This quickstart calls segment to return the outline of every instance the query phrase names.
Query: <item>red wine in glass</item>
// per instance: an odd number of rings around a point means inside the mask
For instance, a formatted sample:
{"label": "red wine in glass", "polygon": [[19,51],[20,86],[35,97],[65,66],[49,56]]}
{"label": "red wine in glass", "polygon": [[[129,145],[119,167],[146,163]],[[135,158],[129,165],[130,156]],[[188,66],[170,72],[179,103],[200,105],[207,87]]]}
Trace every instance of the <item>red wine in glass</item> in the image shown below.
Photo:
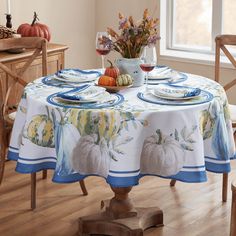
{"label": "red wine in glass", "polygon": [[97,53],[100,55],[106,55],[111,51],[108,49],[96,49]]}
{"label": "red wine in glass", "polygon": [[145,72],[149,72],[153,70],[155,66],[156,65],[148,64],[140,64],[140,68]]}
{"label": "red wine in glass", "polygon": [[110,48],[106,45],[102,43],[101,42],[104,37],[109,38],[107,39],[111,39],[111,36],[106,32],[97,32],[96,39],[96,49],[97,53],[101,56],[102,62],[102,66],[103,70],[105,68],[104,63],[104,59],[105,55],[106,55],[110,52]]}
{"label": "red wine in glass", "polygon": [[157,62],[157,58],[155,45],[151,45],[144,47],[141,57],[142,61],[144,61],[140,64],[140,68],[145,72],[145,88],[147,92],[148,90],[148,73],[153,70]]}

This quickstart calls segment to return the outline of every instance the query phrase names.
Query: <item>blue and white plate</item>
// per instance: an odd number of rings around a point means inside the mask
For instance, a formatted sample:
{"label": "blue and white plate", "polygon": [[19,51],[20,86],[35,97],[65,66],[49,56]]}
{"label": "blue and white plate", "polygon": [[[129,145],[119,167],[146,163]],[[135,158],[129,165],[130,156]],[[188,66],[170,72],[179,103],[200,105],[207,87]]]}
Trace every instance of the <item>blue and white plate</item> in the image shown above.
{"label": "blue and white plate", "polygon": [[118,93],[114,94],[110,94],[109,97],[107,97],[102,100],[95,102],[88,102],[84,103],[79,102],[79,103],[72,101],[65,100],[58,98],[58,92],[47,97],[47,102],[53,105],[55,105],[61,107],[69,108],[88,109],[98,109],[112,107],[120,104],[124,101],[124,97],[120,94]]}
{"label": "blue and white plate", "polygon": [[155,68],[153,71],[149,72],[148,80],[148,84],[152,85],[165,84],[176,84],[184,81],[188,78],[186,74],[173,70],[168,67],[164,67],[158,68],[159,67]]}
{"label": "blue and white plate", "polygon": [[172,78],[170,76],[170,72],[172,71],[168,66],[158,65],[157,66],[156,65],[152,71],[148,73],[148,79],[151,80],[163,80]]}
{"label": "blue and white plate", "polygon": [[85,84],[83,85],[78,87],[71,90],[65,92],[61,92],[57,94],[57,97],[64,100],[74,102],[81,103],[92,102],[96,102],[106,98],[106,97],[110,95],[110,94],[105,91],[107,89],[87,84]]}
{"label": "blue and white plate", "polygon": [[151,93],[146,93],[140,92],[137,94],[138,98],[146,102],[156,104],[162,105],[179,106],[194,105],[201,104],[209,102],[213,99],[213,95],[210,92],[203,90],[202,89],[199,95],[186,100],[184,99],[177,99],[175,100],[167,99],[159,97],[156,96]]}
{"label": "blue and white plate", "polygon": [[74,83],[81,83],[95,81],[101,74],[100,72],[96,71],[88,71],[77,69],[63,69],[65,70],[61,70],[56,73],[55,79],[65,82]]}
{"label": "blue and white plate", "polygon": [[[66,79],[58,77],[58,75],[57,74],[53,74],[45,77],[42,79],[42,83],[47,84],[45,85],[51,86],[65,88],[72,88],[76,87],[81,86],[81,83],[89,83],[87,82],[93,83],[98,77],[102,75],[99,71],[92,70],[90,71],[86,71],[78,69],[73,69],[73,71],[75,71],[79,72],[82,77],[80,77],[77,79]],[[66,69],[64,70],[60,70],[63,71],[67,71],[67,69]],[[71,69],[68,69],[69,70],[71,71]]]}
{"label": "blue and white plate", "polygon": [[168,84],[160,84],[156,86],[155,86],[153,90],[151,90],[151,93],[155,96],[166,99],[173,100],[183,100],[195,98],[200,95],[201,91],[201,89],[192,87],[185,86],[181,86]]}

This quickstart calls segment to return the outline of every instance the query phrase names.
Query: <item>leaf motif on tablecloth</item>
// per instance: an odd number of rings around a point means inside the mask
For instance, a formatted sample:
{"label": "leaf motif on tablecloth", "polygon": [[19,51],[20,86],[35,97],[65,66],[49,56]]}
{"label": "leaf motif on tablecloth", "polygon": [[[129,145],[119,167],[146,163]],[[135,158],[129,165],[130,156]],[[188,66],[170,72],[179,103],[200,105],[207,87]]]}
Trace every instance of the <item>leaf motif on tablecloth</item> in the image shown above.
{"label": "leaf motif on tablecloth", "polygon": [[183,149],[184,149],[188,151],[194,151],[194,150],[191,146],[184,143],[181,143],[182,150]]}
{"label": "leaf motif on tablecloth", "polygon": [[211,116],[210,111],[209,113],[209,108],[200,112],[200,118],[199,123],[200,131],[203,137],[203,140],[205,140],[211,137],[212,135],[214,125],[215,121],[214,120]]}
{"label": "leaf motif on tablecloth", "polygon": [[178,129],[175,129],[174,136],[175,136],[175,140],[179,141],[179,134],[177,130]]}

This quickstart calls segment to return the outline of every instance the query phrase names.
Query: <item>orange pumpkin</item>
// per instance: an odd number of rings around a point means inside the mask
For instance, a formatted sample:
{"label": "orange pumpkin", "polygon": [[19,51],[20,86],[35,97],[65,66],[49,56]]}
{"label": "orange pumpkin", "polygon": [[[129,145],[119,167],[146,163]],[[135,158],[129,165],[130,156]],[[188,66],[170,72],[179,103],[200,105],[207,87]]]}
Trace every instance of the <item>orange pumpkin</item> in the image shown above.
{"label": "orange pumpkin", "polygon": [[112,77],[116,79],[119,75],[120,74],[119,71],[118,67],[113,66],[112,62],[110,60],[106,60],[110,63],[110,66],[105,69],[105,71],[104,75]]}
{"label": "orange pumpkin", "polygon": [[99,78],[98,83],[98,85],[107,86],[116,86],[116,79],[112,77],[104,75],[103,75]]}
{"label": "orange pumpkin", "polygon": [[42,37],[50,41],[51,36],[50,31],[47,25],[43,24],[37,22],[37,20],[39,20],[37,15],[35,11],[33,20],[31,24],[26,23],[22,24],[18,27],[17,32],[19,35],[20,33],[22,37]]}

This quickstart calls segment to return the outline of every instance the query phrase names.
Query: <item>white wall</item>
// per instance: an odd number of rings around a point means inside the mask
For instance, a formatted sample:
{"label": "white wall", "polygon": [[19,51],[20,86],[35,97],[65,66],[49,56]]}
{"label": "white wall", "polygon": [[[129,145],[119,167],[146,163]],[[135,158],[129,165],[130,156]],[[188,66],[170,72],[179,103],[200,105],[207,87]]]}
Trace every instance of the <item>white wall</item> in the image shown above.
{"label": "white wall", "polygon": [[[51,28],[52,38],[51,42],[55,42],[68,45],[70,48],[66,54],[66,67],[93,68],[101,66],[101,60],[95,51],[95,37],[97,31],[105,31],[107,27],[111,27],[116,30],[118,30],[118,13],[120,12],[127,16],[132,15],[136,19],[141,19],[144,8],[148,8],[151,14],[155,16],[159,16],[159,0],[74,0],[11,0],[11,6],[14,28],[16,28],[22,23],[31,22],[34,10],[38,13],[41,23],[45,23]],[[205,76],[209,78],[214,78],[214,66],[209,66],[183,62],[179,62],[168,60],[159,60],[159,63],[169,65],[169,66],[178,70]],[[5,25],[5,18],[4,14],[6,10],[6,0],[0,0],[0,24]],[[231,69],[223,69],[222,73],[224,81],[228,81],[232,78],[234,78],[234,71]],[[228,93],[230,102],[236,103],[236,96],[232,90]],[[119,56],[119,55],[112,51],[107,57],[113,60]]]}
{"label": "white wall", "polygon": [[[133,16],[134,20],[138,20],[142,18],[143,13],[144,9],[148,8],[150,13],[150,14],[154,14],[156,17],[159,13],[158,0],[118,0],[120,1],[114,0],[100,0],[96,1],[96,31],[106,31],[107,27],[109,27],[113,29],[119,33],[118,26],[119,19],[117,14],[121,13],[127,17],[131,15]],[[119,54],[115,52],[111,52],[107,57],[113,61],[118,57],[120,56]],[[101,64],[100,58],[97,58],[98,66],[102,65]]]}
{"label": "white wall", "polygon": [[[23,0],[11,0],[11,10],[13,26],[16,30],[21,23],[32,23],[33,11],[37,12],[41,23],[47,24],[51,30],[52,37],[51,42],[65,44],[69,46],[69,49],[66,54],[66,66],[71,67],[90,68],[95,66],[96,62],[95,44],[94,40],[95,28],[95,0]],[[0,24],[5,25],[6,22],[4,14],[6,11],[6,0],[0,0]]]}

